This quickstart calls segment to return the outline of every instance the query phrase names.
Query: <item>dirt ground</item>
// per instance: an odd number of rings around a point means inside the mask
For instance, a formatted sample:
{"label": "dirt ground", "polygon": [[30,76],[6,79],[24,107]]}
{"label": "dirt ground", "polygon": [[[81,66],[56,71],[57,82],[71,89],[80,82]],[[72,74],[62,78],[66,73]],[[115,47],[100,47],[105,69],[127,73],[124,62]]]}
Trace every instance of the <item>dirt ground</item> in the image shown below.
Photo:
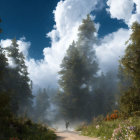
{"label": "dirt ground", "polygon": [[87,136],[82,136],[75,132],[69,131],[59,131],[61,132],[56,132],[57,137],[58,136],[57,140],[100,140],[96,138],[85,137]]}

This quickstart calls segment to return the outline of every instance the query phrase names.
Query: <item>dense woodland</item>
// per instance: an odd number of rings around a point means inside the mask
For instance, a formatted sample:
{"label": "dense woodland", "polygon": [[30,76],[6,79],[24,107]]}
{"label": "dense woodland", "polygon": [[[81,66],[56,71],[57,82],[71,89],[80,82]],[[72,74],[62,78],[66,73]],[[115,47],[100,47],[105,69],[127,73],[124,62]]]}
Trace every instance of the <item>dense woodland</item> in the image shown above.
{"label": "dense woodland", "polygon": [[[109,113],[116,109],[118,110],[126,117],[130,116],[134,114],[139,114],[140,110],[140,40],[140,24],[135,22],[132,27],[132,33],[129,40],[126,42],[127,48],[124,56],[120,60],[120,65],[118,69],[118,74],[113,71],[108,71],[107,73],[103,73],[100,68],[98,62],[96,55],[94,46],[99,42],[98,38],[96,34],[96,30],[94,24],[89,15],[84,19],[79,27],[78,32],[78,37],[77,41],[73,41],[69,47],[60,65],[61,69],[58,73],[60,77],[58,84],[59,84],[58,89],[39,89],[35,95],[32,91],[33,83],[29,77],[28,69],[25,63],[25,58],[22,52],[19,51],[19,47],[17,43],[16,39],[13,39],[11,45],[4,48],[0,47],[0,137],[4,138],[18,136],[22,128],[18,130],[17,124],[16,127],[17,127],[16,131],[10,127],[14,127],[14,123],[18,122],[18,118],[30,118],[34,122],[26,121],[24,122],[34,125],[34,123],[32,122],[49,124],[53,124],[58,119],[62,120],[91,122],[94,117],[101,115],[105,116]],[[52,121],[49,117],[52,105],[54,109],[57,105],[57,110],[53,110],[55,111]],[[12,118],[16,118],[15,122],[12,120]]]}

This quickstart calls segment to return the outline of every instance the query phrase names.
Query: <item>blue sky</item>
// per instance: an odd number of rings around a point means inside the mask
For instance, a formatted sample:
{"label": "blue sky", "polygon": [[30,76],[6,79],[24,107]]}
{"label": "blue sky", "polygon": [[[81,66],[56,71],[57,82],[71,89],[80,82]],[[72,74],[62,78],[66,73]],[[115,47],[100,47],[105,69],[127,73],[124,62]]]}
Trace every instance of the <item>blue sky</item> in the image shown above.
{"label": "blue sky", "polygon": [[3,34],[1,35],[3,39],[10,38],[15,38],[15,36],[18,40],[21,37],[25,36],[27,40],[31,42],[32,46],[30,49],[30,53],[31,57],[40,58],[42,57],[42,51],[44,47],[49,46],[50,39],[45,38],[47,32],[48,32],[52,29],[54,24],[53,13],[52,13],[55,8],[57,4],[58,0],[0,0],[0,16],[3,22],[1,23],[1,27],[3,30]]}
{"label": "blue sky", "polygon": [[[54,18],[53,11],[59,1],[60,0],[0,0],[0,16],[3,22],[1,24],[1,28],[3,29],[3,33],[1,36],[2,39],[11,38],[15,38],[15,36],[18,40],[19,38],[25,36],[27,40],[31,42],[31,46],[29,51],[30,57],[37,59],[43,58],[42,51],[44,47],[50,46],[50,39],[45,37],[47,33],[51,31],[53,27],[54,23]],[[117,30],[122,27],[127,29],[127,25],[121,20],[114,19],[110,18],[110,16],[106,11],[106,5],[104,1],[104,7],[93,12],[93,16],[94,14],[96,16],[95,21],[96,22],[100,23],[99,36],[99,37],[103,37],[108,34]]]}

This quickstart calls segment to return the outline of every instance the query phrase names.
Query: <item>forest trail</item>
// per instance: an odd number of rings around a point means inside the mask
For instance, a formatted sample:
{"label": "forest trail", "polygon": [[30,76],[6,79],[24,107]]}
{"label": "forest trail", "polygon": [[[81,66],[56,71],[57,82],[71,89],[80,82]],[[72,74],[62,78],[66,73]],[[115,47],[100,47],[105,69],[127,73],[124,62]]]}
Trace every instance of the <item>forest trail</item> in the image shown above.
{"label": "forest trail", "polygon": [[63,131],[59,132],[56,132],[57,137],[58,136],[57,140],[100,140],[97,138],[91,138],[86,136],[82,136],[75,132],[71,131]]}

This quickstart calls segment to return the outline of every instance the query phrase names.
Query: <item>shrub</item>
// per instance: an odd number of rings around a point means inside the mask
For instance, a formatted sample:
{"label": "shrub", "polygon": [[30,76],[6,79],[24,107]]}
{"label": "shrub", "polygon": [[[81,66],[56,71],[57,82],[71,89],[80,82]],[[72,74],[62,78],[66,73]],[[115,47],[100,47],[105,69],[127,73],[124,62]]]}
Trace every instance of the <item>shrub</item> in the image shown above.
{"label": "shrub", "polygon": [[19,119],[19,118],[12,117],[7,119],[6,124],[4,128],[1,128],[1,125],[0,127],[2,131],[1,132],[2,134],[0,135],[0,139],[5,140],[35,140],[55,140],[56,136],[53,131],[49,130],[46,126],[43,126],[40,124],[33,123],[32,121],[28,119],[22,118]]}

